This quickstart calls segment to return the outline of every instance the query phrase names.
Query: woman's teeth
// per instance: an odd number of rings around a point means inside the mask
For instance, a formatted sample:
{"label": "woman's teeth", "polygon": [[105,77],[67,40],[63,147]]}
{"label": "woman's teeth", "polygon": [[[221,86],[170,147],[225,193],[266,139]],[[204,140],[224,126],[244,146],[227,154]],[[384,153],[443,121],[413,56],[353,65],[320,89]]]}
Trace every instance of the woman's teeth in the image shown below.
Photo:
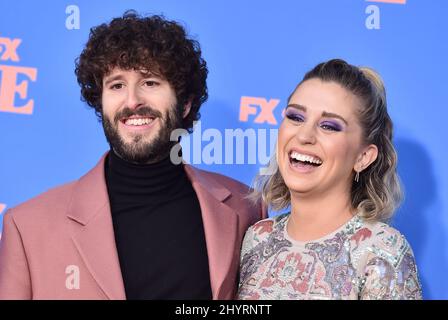
{"label": "woman's teeth", "polygon": [[296,163],[300,161],[301,162],[308,163],[315,166],[319,166],[324,162],[318,158],[312,156],[301,154],[297,152],[293,151],[290,155],[292,162]]}

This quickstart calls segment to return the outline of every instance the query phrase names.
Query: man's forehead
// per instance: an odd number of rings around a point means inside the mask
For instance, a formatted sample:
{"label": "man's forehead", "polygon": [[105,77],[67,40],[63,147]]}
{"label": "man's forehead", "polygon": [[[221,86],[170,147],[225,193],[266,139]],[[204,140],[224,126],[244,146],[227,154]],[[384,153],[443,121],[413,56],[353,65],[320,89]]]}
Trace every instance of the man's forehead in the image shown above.
{"label": "man's forehead", "polygon": [[105,80],[114,77],[120,76],[124,76],[131,73],[137,73],[139,76],[144,77],[153,77],[162,78],[162,77],[159,73],[155,72],[152,70],[143,68],[125,69],[118,67],[113,67],[103,76],[103,80]]}

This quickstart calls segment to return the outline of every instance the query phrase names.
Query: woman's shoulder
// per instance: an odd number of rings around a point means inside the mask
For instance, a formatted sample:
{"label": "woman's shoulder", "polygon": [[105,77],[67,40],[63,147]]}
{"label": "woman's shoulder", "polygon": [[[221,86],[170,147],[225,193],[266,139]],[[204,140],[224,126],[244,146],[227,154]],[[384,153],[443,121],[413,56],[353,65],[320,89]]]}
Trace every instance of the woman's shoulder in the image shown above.
{"label": "woman's shoulder", "polygon": [[267,218],[259,221],[254,224],[250,227],[248,229],[243,240],[241,255],[243,257],[247,254],[251,252],[256,248],[256,250],[263,250],[260,249],[270,245],[272,239],[278,239],[282,238],[283,229],[288,217],[289,217],[289,213],[286,213]]}
{"label": "woman's shoulder", "polygon": [[282,214],[267,218],[259,221],[252,225],[250,228],[253,233],[258,236],[266,236],[279,229],[283,226],[289,216],[289,213],[285,213],[283,214]]}
{"label": "woman's shoulder", "polygon": [[422,296],[420,283],[416,264],[412,249],[404,235],[399,231],[390,225],[380,222],[369,222],[364,224],[364,228],[365,240],[353,251],[358,251],[360,260],[356,260],[357,254],[352,255],[355,259],[353,261],[359,273],[362,280],[362,287],[360,291],[363,299],[421,299]]}
{"label": "woman's shoulder", "polygon": [[400,231],[385,223],[377,221],[373,222],[364,221],[362,229],[361,227],[351,238],[356,249],[369,252],[371,254],[388,261],[389,263],[395,267],[399,265],[403,257],[407,254],[413,255],[412,250],[406,238]]}
{"label": "woman's shoulder", "polygon": [[267,241],[271,236],[275,236],[276,233],[281,233],[283,229],[288,217],[289,217],[289,213],[285,213],[271,217],[261,220],[250,226],[246,233],[245,238],[246,242],[250,242],[254,247],[257,244]]}

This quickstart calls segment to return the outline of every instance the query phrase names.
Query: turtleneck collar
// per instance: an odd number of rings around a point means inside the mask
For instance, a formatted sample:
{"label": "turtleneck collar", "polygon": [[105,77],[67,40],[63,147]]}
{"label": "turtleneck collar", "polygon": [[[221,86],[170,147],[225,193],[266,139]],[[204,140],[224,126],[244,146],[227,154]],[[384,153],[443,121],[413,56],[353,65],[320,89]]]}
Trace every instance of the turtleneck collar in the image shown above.
{"label": "turtleneck collar", "polygon": [[182,164],[176,165],[172,163],[169,157],[155,163],[149,164],[137,164],[129,162],[121,158],[111,149],[106,160],[106,179],[109,191],[116,193],[131,195],[148,195],[168,192],[180,179],[188,179],[185,172]]}

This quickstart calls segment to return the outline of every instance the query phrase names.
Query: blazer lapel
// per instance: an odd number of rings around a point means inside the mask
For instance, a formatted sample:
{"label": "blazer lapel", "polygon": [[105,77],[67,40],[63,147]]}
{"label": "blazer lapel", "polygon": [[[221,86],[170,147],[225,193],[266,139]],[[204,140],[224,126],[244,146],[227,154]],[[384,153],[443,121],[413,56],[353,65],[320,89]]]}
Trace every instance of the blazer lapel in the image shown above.
{"label": "blazer lapel", "polygon": [[[104,173],[104,163],[106,155],[104,155],[95,167],[77,182],[67,216],[72,222],[72,239],[93,278],[104,293],[110,299],[126,299],[124,286],[117,252],[107,190]],[[231,196],[231,191],[214,181],[206,178],[200,171],[188,165],[184,165],[187,174],[197,195],[200,205],[204,227],[209,263],[210,277],[213,299],[232,298],[235,280],[230,271],[232,267],[237,267],[239,259],[239,248],[237,248],[238,216],[236,212],[224,202]]]}
{"label": "blazer lapel", "polygon": [[93,277],[106,296],[110,299],[126,299],[123,281],[116,247],[112,220],[107,190],[104,173],[104,163],[106,155],[104,155],[96,166],[78,181],[74,188],[75,188],[73,197],[69,207],[68,218],[72,220],[72,239],[84,262]]}
{"label": "blazer lapel", "polygon": [[209,261],[209,268],[213,299],[231,299],[234,289],[235,283],[235,279],[229,271],[239,261],[239,248],[236,247],[237,242],[238,224],[238,215],[233,209],[223,202],[231,196],[231,192],[226,188],[212,180],[206,179],[200,171],[189,165],[184,165],[185,170],[197,195],[201,209]]}

